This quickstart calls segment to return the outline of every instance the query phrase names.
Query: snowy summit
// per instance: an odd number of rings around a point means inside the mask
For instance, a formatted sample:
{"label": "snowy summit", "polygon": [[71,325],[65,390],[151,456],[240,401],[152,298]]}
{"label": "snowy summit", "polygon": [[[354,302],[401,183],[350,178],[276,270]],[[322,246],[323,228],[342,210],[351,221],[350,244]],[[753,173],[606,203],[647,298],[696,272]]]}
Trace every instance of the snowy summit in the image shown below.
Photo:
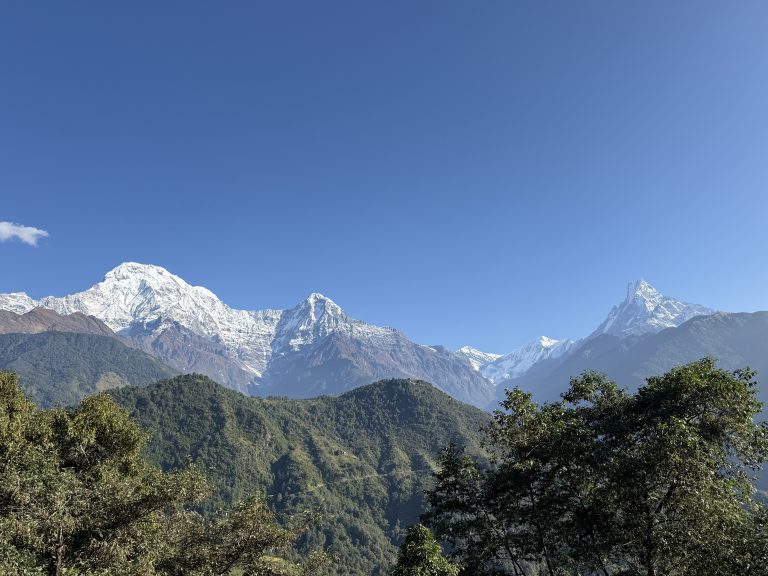
{"label": "snowy summit", "polygon": [[713,314],[715,311],[706,307],[681,301],[661,294],[647,282],[641,279],[628,284],[626,298],[621,304],[614,306],[606,319],[593,333],[590,337],[594,337],[601,334],[611,334],[622,338],[627,336],[658,332],[664,329],[678,326],[696,316]]}

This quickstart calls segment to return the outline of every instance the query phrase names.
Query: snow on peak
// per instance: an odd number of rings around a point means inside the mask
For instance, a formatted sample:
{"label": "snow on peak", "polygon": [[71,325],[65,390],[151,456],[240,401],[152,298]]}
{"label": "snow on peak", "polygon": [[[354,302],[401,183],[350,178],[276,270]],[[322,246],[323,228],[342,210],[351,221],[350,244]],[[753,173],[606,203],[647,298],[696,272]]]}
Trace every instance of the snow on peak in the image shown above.
{"label": "snow on peak", "polygon": [[331,299],[317,292],[313,292],[299,307],[305,309],[308,314],[316,321],[326,315],[334,317],[344,316],[343,310]]}
{"label": "snow on peak", "polygon": [[465,346],[456,350],[456,354],[463,358],[474,371],[479,371],[486,365],[502,356],[499,354],[487,353],[471,347],[469,346]]}
{"label": "snow on peak", "polygon": [[0,294],[0,309],[12,311],[17,314],[23,314],[32,310],[36,305],[34,300],[25,293],[21,292],[16,293]]}
{"label": "snow on peak", "polygon": [[198,333],[209,335],[219,332],[215,321],[222,315],[228,315],[233,311],[219,300],[212,292],[202,287],[189,285],[179,277],[158,266],[129,262],[120,265],[106,274],[104,280],[85,291],[61,298],[47,297],[37,302],[38,306],[49,308],[65,314],[80,312],[99,318],[115,331],[125,330],[136,322],[147,323],[161,319],[174,321]]}
{"label": "snow on peak", "polygon": [[618,305],[613,307],[605,321],[595,331],[591,337],[603,334],[610,334],[621,337],[651,333],[655,333],[667,328],[678,326],[695,316],[713,314],[714,310],[695,304],[686,303],[663,295],[647,282],[641,279],[628,283],[626,299]]}
{"label": "snow on peak", "polygon": [[114,331],[160,333],[171,326],[176,325],[221,344],[226,348],[228,355],[258,377],[263,373],[275,351],[287,345],[295,351],[335,331],[379,345],[390,343],[393,347],[399,333],[393,329],[377,327],[349,318],[335,302],[320,293],[313,293],[291,310],[240,310],[229,307],[207,288],[192,285],[159,266],[126,261],[107,273],[102,281],[82,292],[62,297],[47,297],[36,301],[22,293],[0,295],[0,308],[22,313],[37,307],[49,308],[63,314],[78,312],[93,316],[103,321]]}
{"label": "snow on peak", "polygon": [[571,340],[557,340],[544,336],[542,336],[531,341],[525,345],[487,364],[480,369],[481,374],[493,383],[497,384],[505,380],[521,376],[535,364],[543,360],[551,358],[557,358],[574,348],[577,343]]}
{"label": "snow on peak", "polygon": [[638,279],[633,282],[628,283],[627,288],[627,298],[630,298],[634,296],[643,296],[647,295],[652,297],[658,295],[658,291],[646,281],[643,279]]}
{"label": "snow on peak", "polygon": [[[190,285],[179,277],[158,266],[126,262],[107,273],[102,281],[82,292],[62,297],[46,297],[36,301],[30,299],[31,306],[51,309],[61,314],[81,313],[93,316],[103,321],[115,332],[127,331],[132,328],[152,326],[152,331],[161,332],[173,323],[223,344],[231,356],[241,361],[251,372],[260,373],[265,367],[270,355],[270,345],[282,313],[278,310],[249,311],[232,309],[204,287]],[[11,295],[0,296],[0,307],[10,309],[19,302],[18,298],[11,299]]]}
{"label": "snow on peak", "polygon": [[105,280],[114,279],[122,279],[140,276],[144,277],[157,276],[169,276],[174,278],[178,278],[173,275],[165,269],[157,265],[145,264],[134,262],[124,262],[105,274]]}
{"label": "snow on peak", "polygon": [[364,322],[350,318],[333,300],[319,293],[313,293],[294,308],[285,311],[277,329],[272,349],[282,354],[291,351],[296,351],[332,333],[340,333],[355,339],[369,342],[376,346],[389,347],[397,338],[398,332],[394,329],[369,325]]}
{"label": "snow on peak", "polygon": [[288,342],[292,349],[296,349],[328,334],[351,321],[344,313],[341,308],[330,299],[318,293],[313,293],[295,308],[285,311],[276,339],[281,343]]}
{"label": "snow on peak", "polygon": [[541,336],[538,340],[539,344],[543,347],[546,348],[550,348],[556,345],[561,341],[553,339],[552,339],[545,336]]}

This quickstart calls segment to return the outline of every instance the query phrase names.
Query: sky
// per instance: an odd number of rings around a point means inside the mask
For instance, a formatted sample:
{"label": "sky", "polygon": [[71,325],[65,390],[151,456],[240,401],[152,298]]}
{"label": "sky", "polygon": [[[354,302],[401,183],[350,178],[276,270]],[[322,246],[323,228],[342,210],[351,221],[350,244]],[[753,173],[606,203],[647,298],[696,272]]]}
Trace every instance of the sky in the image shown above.
{"label": "sky", "polygon": [[577,338],[590,333],[625,294],[627,282],[643,277],[665,294],[727,311],[768,310],[768,33],[768,2],[758,1],[426,1],[312,1],[8,2],[0,4],[0,223],[0,292],[24,291],[35,297],[86,290],[122,261],[159,264],[191,283],[206,286],[234,308],[290,308],[315,290],[332,298],[353,317],[400,329],[416,342],[506,352],[539,335]]}

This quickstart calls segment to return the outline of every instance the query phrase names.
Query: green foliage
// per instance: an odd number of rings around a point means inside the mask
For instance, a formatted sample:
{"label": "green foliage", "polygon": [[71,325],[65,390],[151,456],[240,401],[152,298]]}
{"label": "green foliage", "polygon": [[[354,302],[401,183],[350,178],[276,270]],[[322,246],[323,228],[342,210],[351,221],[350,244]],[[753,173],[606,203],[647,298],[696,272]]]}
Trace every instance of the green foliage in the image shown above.
{"label": "green foliage", "polygon": [[128,385],[144,385],[175,375],[175,371],[144,352],[128,347],[116,338],[98,335],[62,332],[45,332],[34,334],[0,334],[0,369],[17,373],[21,384],[27,395],[39,406],[44,408],[75,405],[85,396],[109,388]]}
{"label": "green foliage", "polygon": [[652,378],[633,395],[596,373],[586,373],[574,380],[560,402],[538,406],[522,390],[510,390],[488,431],[493,466],[483,468],[454,448],[444,451],[436,486],[428,495],[431,510],[425,517],[439,538],[447,540],[468,574],[525,574],[533,565],[545,574],[702,576],[723,574],[766,575],[766,508],[755,499],[751,473],[768,458],[768,427],[753,421],[760,410],[753,373],[746,369],[729,372],[717,368],[713,359],[705,358]]}
{"label": "green foliage", "polygon": [[205,508],[206,512],[235,501],[256,489],[267,493],[271,507],[281,516],[313,511],[322,521],[310,527],[299,540],[294,558],[305,557],[312,548],[330,549],[338,559],[326,573],[337,575],[384,574],[393,561],[407,526],[416,522],[424,507],[423,491],[432,486],[432,473],[441,447],[451,442],[466,444],[470,453],[481,455],[479,429],[489,423],[490,415],[456,401],[424,382],[393,380],[362,387],[341,396],[304,400],[277,398],[249,398],[218,385],[201,375],[186,375],[142,388],[125,388],[109,392],[153,436],[146,451],[150,459],[167,471],[183,468],[190,459],[205,472],[215,486],[214,497]]}
{"label": "green foliage", "polygon": [[[276,524],[263,496],[251,498],[207,520],[193,510],[210,492],[210,485],[198,469],[187,467],[167,474],[146,462],[141,455],[149,438],[111,398],[103,394],[87,398],[69,412],[61,409],[38,411],[32,402],[24,397],[14,374],[0,372],[0,574],[47,575],[99,575],[120,574],[209,576],[234,573],[267,575],[298,574],[304,569],[274,555],[287,549],[305,527],[282,528]],[[321,558],[312,557],[311,566],[319,565]]]}
{"label": "green foliage", "polygon": [[405,539],[398,552],[397,563],[390,576],[457,576],[459,572],[459,567],[452,564],[445,558],[439,545],[435,540],[429,529],[419,524],[408,529]]}

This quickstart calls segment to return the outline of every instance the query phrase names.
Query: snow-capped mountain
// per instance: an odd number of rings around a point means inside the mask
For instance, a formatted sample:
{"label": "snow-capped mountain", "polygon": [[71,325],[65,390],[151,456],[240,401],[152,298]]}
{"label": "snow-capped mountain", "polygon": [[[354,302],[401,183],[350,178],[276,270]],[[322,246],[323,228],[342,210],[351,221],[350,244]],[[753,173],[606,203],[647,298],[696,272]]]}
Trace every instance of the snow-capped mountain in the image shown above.
{"label": "snow-capped mountain", "polygon": [[18,308],[25,306],[23,312],[39,307],[51,309],[61,314],[79,312],[98,318],[119,334],[128,333],[134,337],[143,332],[158,334],[173,326],[179,326],[193,333],[221,344],[230,357],[240,362],[243,368],[258,376],[264,371],[271,355],[271,345],[282,310],[247,311],[230,308],[205,288],[191,285],[161,267],[134,263],[124,263],[106,274],[105,279],[86,291],[62,297],[46,297],[36,301],[23,294],[0,295],[0,307],[18,312]]}
{"label": "snow-capped mountain", "polygon": [[714,310],[696,304],[692,304],[668,297],[660,293],[644,280],[638,280],[627,285],[627,298],[620,304],[613,307],[605,321],[594,331],[590,338],[603,334],[610,334],[622,338],[627,336],[658,332],[666,328],[676,327],[696,316],[714,314]]}
{"label": "snow-capped mountain", "polygon": [[[617,373],[617,366],[611,363],[612,358],[620,365],[628,350],[640,349],[663,337],[662,330],[679,328],[694,317],[714,314],[714,310],[695,304],[690,304],[662,295],[643,279],[629,283],[625,300],[612,308],[608,316],[589,337],[576,341],[555,342],[545,337],[481,368],[481,372],[496,385],[499,400],[503,397],[503,390],[515,386],[532,391],[536,400],[554,401],[565,389],[570,378],[588,369],[597,369],[612,374]],[[697,359],[691,356],[687,361]]]}
{"label": "snow-capped mountain", "polygon": [[605,321],[587,338],[579,340],[556,340],[543,336],[505,355],[494,358],[490,355],[469,347],[458,350],[455,354],[463,356],[473,369],[480,372],[484,377],[498,387],[503,388],[515,380],[523,377],[536,366],[537,371],[545,373],[555,369],[590,341],[599,336],[605,334],[621,339],[631,336],[657,333],[666,328],[678,327],[695,316],[714,314],[713,310],[699,305],[687,303],[662,295],[643,279],[628,284],[627,295],[623,302],[613,307]]}
{"label": "snow-capped mountain", "polygon": [[34,300],[24,293],[11,293],[0,295],[0,309],[7,310],[19,314],[25,314],[37,306]]}
{"label": "snow-capped mountain", "polygon": [[542,336],[525,345],[482,366],[479,370],[484,377],[495,384],[522,375],[537,363],[547,359],[553,359],[558,358],[573,350],[577,343],[571,340],[556,340]]}
{"label": "snow-capped mountain", "polygon": [[713,310],[664,296],[643,280],[629,284],[626,300],[612,309],[608,317],[589,338],[577,341],[541,337],[505,355],[487,353],[467,346],[453,352],[441,346],[424,346],[412,342],[396,329],[370,325],[349,317],[334,301],[315,292],[292,309],[240,310],[229,307],[206,288],[191,285],[161,267],[126,262],[106,274],[103,281],[82,292],[62,297],[46,297],[36,301],[23,293],[0,294],[0,309],[22,314],[41,307],[62,314],[80,313],[95,317],[134,346],[151,353],[179,371],[204,373],[225,385],[249,393],[303,396],[338,392],[382,378],[398,377],[426,379],[458,399],[480,406],[489,406],[497,390],[533,372],[544,374],[556,368],[598,336],[621,339],[655,332],[682,324],[694,316],[711,314]]}
{"label": "snow-capped mountain", "polygon": [[[426,379],[461,400],[484,406],[493,396],[492,386],[449,351],[415,344],[395,329],[375,326],[351,318],[329,298],[315,292],[292,309],[247,311],[230,308],[206,288],[191,285],[161,267],[134,263],[124,263],[108,273],[103,281],[80,293],[62,297],[46,297],[36,301],[22,293],[0,295],[0,308],[22,314],[40,306],[64,314],[79,312],[97,318],[138,347],[152,353],[178,370],[202,372],[230,387],[251,393],[287,394],[289,383],[291,395],[310,395],[314,393],[332,393],[381,378],[400,377]],[[307,393],[293,384],[302,381]]]}

